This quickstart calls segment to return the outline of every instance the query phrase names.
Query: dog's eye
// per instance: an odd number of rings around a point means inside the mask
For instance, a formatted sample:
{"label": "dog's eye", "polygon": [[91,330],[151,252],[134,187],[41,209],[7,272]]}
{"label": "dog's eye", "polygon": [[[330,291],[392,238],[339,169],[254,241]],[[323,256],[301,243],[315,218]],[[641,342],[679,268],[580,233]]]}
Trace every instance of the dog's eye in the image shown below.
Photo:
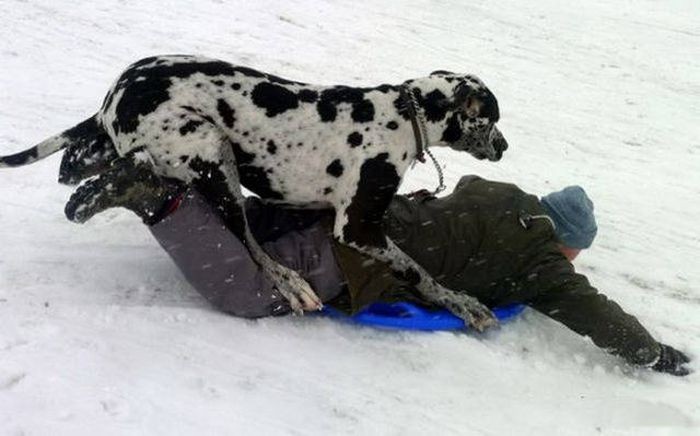
{"label": "dog's eye", "polygon": [[464,111],[468,118],[478,118],[480,114],[482,107],[482,102],[478,98],[470,97],[464,102]]}

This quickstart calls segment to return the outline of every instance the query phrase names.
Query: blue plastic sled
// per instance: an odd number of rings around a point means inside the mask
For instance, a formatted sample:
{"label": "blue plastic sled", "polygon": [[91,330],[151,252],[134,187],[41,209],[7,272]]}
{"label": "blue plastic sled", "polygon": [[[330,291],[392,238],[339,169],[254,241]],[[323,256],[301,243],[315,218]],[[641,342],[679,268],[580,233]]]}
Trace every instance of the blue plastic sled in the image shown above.
{"label": "blue plastic sled", "polygon": [[[396,303],[375,303],[352,316],[347,315],[339,310],[326,306],[321,310],[322,314],[332,318],[356,324],[386,329],[424,331],[438,331],[465,330],[469,328],[464,321],[445,309],[437,310],[431,310],[406,302]],[[512,304],[491,309],[497,319],[502,322],[510,319],[520,314],[526,306],[522,304]]]}

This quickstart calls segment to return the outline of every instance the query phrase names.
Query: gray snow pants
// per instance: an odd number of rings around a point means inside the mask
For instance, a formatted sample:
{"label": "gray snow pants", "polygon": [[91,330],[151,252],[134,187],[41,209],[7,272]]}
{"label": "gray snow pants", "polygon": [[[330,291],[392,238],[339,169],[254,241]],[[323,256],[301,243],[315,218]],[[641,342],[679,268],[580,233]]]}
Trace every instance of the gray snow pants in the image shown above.
{"label": "gray snow pants", "polygon": [[[272,284],[253,260],[243,243],[228,230],[216,210],[194,190],[190,190],[185,195],[179,207],[160,222],[150,227],[152,234],[173,260],[190,284],[219,310],[238,316],[250,318],[284,314],[290,311],[287,301],[273,288]],[[323,211],[288,209],[265,204],[256,198],[247,198],[246,212],[253,235],[271,257],[281,263],[299,272],[311,285],[324,303],[341,294],[343,287],[343,277],[335,259],[331,238],[321,224],[322,216],[331,212]]]}

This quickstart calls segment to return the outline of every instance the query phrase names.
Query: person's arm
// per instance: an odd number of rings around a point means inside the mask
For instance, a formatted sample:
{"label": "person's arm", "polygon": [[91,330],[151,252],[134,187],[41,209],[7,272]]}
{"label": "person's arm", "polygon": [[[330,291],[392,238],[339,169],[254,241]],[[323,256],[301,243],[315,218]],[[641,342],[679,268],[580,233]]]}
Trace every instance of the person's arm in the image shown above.
{"label": "person's arm", "polygon": [[661,349],[659,344],[634,316],[627,313],[616,303],[597,291],[589,282],[585,276],[576,273],[572,265],[562,256],[553,256],[552,260],[530,274],[537,279],[531,285],[539,289],[536,297],[528,301],[528,305],[566,326],[580,335],[587,336],[598,346],[613,354],[620,356],[632,364],[651,367],[659,358]]}

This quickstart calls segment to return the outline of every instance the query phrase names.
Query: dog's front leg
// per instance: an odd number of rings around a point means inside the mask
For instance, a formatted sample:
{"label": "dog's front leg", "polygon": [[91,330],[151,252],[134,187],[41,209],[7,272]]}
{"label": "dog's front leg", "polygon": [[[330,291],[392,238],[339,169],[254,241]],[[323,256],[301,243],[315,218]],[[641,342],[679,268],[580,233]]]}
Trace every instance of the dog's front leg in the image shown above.
{"label": "dog's front leg", "polygon": [[400,181],[395,168],[383,154],[367,161],[362,165],[356,191],[349,206],[336,205],[336,216],[333,235],[340,241],[380,261],[388,263],[398,277],[407,281],[419,291],[428,301],[446,308],[480,331],[497,324],[497,320],[489,309],[465,291],[456,292],[446,288],[439,283],[421,266],[398,247],[395,243],[385,236],[382,226],[383,217],[398,187]]}
{"label": "dog's front leg", "polygon": [[[361,245],[351,241],[349,245],[374,258],[388,263],[394,271],[396,276],[406,281],[421,293],[424,298],[433,303],[449,310],[479,331],[482,331],[489,327],[496,325],[497,321],[492,312],[475,298],[463,291],[458,293],[441,285],[434,279],[416,262],[406,254],[390,239],[382,235],[386,242],[384,246]],[[362,230],[365,235],[377,231],[366,227]]]}
{"label": "dog's front leg", "polygon": [[202,149],[208,145],[210,150],[216,146],[220,152],[219,159],[209,160],[198,157],[189,159],[188,165],[194,175],[193,183],[204,197],[219,210],[227,226],[245,245],[252,257],[272,283],[275,289],[289,301],[291,308],[295,313],[300,314],[305,310],[320,310],[323,304],[308,282],[297,272],[273,260],[260,246],[251,233],[244,210],[245,198],[242,193],[237,166],[231,143],[213,127],[211,135],[202,137],[206,141],[211,141],[221,135],[217,142],[213,144],[202,144],[198,149]]}

